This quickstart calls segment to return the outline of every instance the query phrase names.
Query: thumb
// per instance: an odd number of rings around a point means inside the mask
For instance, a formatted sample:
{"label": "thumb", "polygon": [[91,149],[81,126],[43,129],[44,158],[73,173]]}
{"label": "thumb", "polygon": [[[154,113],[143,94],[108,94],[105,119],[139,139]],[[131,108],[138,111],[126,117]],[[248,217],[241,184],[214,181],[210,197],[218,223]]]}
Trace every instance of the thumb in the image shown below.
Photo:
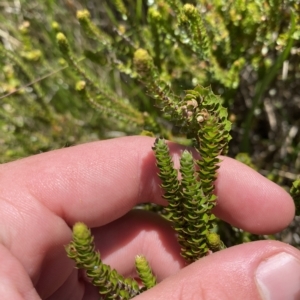
{"label": "thumb", "polygon": [[259,241],[232,247],[206,257],[188,266],[180,271],[176,274],[166,279],[153,288],[134,299],[140,300],[157,299],[155,300],[176,299],[196,299],[201,300],[220,299],[224,300],[229,299],[243,299],[284,300],[300,299],[300,252],[296,249],[288,245],[275,241]]}

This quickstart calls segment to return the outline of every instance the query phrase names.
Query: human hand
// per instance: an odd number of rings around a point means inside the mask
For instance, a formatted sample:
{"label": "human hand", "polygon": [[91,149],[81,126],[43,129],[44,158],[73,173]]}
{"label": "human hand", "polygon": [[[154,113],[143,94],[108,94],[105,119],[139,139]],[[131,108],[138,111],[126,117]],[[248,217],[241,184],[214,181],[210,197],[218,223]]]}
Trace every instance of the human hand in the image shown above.
{"label": "human hand", "polygon": [[[96,244],[104,261],[125,276],[134,276],[134,257],[138,254],[145,254],[160,284],[135,298],[138,299],[260,299],[257,281],[265,282],[265,287],[271,286],[270,299],[299,299],[300,252],[288,245],[274,241],[259,241],[232,247],[213,254],[185,267],[175,235],[169,224],[157,215],[146,211],[130,211],[136,204],[147,202],[166,204],[161,195],[154,156],[151,149],[154,140],[146,137],[129,137],[92,143],[37,155],[0,166],[0,256],[1,260],[0,275],[0,299],[98,299],[97,291],[74,266],[73,262],[67,257],[63,246],[71,240],[71,226],[79,220],[93,228]],[[235,226],[257,234],[273,233],[287,227],[294,215],[294,203],[286,192],[251,169],[230,158],[223,158],[216,184],[218,203],[214,211],[217,216]],[[171,143],[171,151],[177,162],[182,147]],[[263,272],[261,267],[265,266],[269,268]]]}

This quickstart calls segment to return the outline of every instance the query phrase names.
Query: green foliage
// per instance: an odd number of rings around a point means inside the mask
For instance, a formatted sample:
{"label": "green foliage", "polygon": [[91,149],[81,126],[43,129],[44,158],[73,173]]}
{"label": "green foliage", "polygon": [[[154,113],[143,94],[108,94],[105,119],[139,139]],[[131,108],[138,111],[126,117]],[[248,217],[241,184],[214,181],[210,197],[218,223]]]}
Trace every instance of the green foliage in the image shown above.
{"label": "green foliage", "polygon": [[[211,209],[215,204],[214,187],[219,161],[218,154],[228,154],[233,157],[242,152],[238,158],[286,188],[296,179],[300,171],[299,98],[300,58],[299,51],[300,43],[299,0],[267,1],[248,1],[200,0],[187,2],[179,0],[131,1],[116,0],[90,1],[28,1],[6,1],[0,8],[0,66],[3,71],[0,75],[0,139],[1,163],[37,153],[89,141],[142,133],[143,135],[160,137],[194,147],[200,158],[194,160],[189,151],[182,153],[179,179],[178,170],[174,169],[168,148],[163,139],[156,141],[154,148],[165,198],[169,203],[166,212],[178,234],[184,257],[190,262],[211,251],[216,251],[224,247],[216,230],[228,246],[259,238],[221,223],[214,224]],[[122,287],[117,297],[124,298],[128,290]],[[232,123],[231,140],[229,134],[231,125],[227,118],[227,110]],[[92,259],[103,265],[94,253]],[[297,195],[297,187],[293,186],[292,193]],[[93,253],[91,245],[84,250]],[[112,281],[119,277],[112,274]]]}
{"label": "green foliage", "polygon": [[[94,108],[98,110],[107,117],[115,118],[125,122],[129,127],[129,124],[137,126],[142,126],[144,123],[144,116],[137,110],[133,108],[130,104],[119,97],[114,93],[105,87],[101,85],[94,79],[81,67],[73,56],[71,52],[70,47],[68,41],[63,33],[59,32],[56,36],[57,41],[59,48],[67,61],[73,68],[75,72],[85,80],[76,83],[76,89]],[[93,99],[93,94],[96,96]]]}
{"label": "green foliage", "polygon": [[179,16],[179,26],[186,28],[186,36],[191,38],[191,41],[193,50],[200,59],[207,59],[210,55],[211,48],[209,42],[206,30],[204,26],[202,18],[198,11],[196,7],[191,4],[185,4],[183,7]]}
{"label": "green foliage", "polygon": [[[214,193],[214,182],[216,179],[219,160],[218,155],[227,151],[228,143],[230,139],[229,131],[231,127],[230,123],[227,119],[227,111],[221,106],[222,99],[213,94],[210,88],[204,88],[199,86],[192,90],[186,91],[186,96],[175,103],[169,103],[169,98],[165,104],[169,111],[171,118],[177,120],[184,129],[188,137],[192,138],[196,149],[200,155],[200,159],[194,160],[190,152],[184,151],[181,157],[180,164],[181,182],[177,178],[177,173],[173,166],[166,144],[163,140],[156,140],[153,150],[154,150],[159,171],[159,176],[162,181],[162,187],[165,191],[164,198],[170,202],[166,210],[169,214],[168,218],[173,222],[174,227],[178,234],[178,239],[182,247],[182,255],[189,262],[196,260],[205,255],[211,250],[208,241],[208,235],[212,233],[214,229],[214,222],[215,218],[211,211],[215,205],[217,199]],[[220,240],[220,246],[213,245],[213,249],[220,249],[224,246]],[[195,164],[199,167],[196,172]],[[163,97],[161,101],[166,101]]]}
{"label": "green foliage", "polygon": [[[280,145],[285,142],[286,130],[283,126],[290,110],[295,111],[286,102],[277,102],[275,95],[271,105],[276,115],[280,138],[272,138],[278,132],[273,125],[270,132],[277,162],[282,158],[283,164],[263,166],[257,149],[266,148],[259,121],[269,116],[264,115],[265,93],[285,84],[282,88],[289,91],[288,84],[299,79],[299,65],[297,48],[299,44],[299,15],[293,12],[299,11],[299,1],[267,2],[257,1],[249,3],[245,1],[210,1],[202,0],[189,2],[157,0],[147,4],[140,1],[126,3],[122,1],[103,1],[102,9],[94,1],[89,2],[92,8],[91,13],[84,8],[86,4],[82,1],[59,1],[46,3],[37,0],[30,3],[20,0],[20,7],[10,1],[2,7],[1,32],[1,66],[4,71],[0,78],[3,106],[0,111],[2,118],[1,150],[3,162],[27,155],[91,140],[138,133],[145,129],[167,138],[184,142],[184,130],[179,135],[176,123],[165,123],[165,114],[155,109],[152,97],[175,99],[182,96],[184,90],[211,85],[213,91],[222,95],[225,104],[235,122],[234,126],[235,144],[232,150],[232,156],[242,150],[251,154],[259,168],[281,171],[285,164],[296,155],[293,151],[284,158]],[[137,49],[145,49],[152,61],[151,74],[137,75],[134,56]],[[56,46],[55,37],[61,30],[69,43],[69,56],[62,55]],[[85,81],[87,87],[77,94],[75,86],[78,81]],[[290,60],[287,76],[282,79],[281,69]],[[273,150],[266,149],[267,155],[271,155]],[[137,76],[144,89],[136,82]],[[89,109],[88,103],[97,110]],[[249,144],[254,145],[252,154]],[[253,88],[255,93],[251,102]],[[254,132],[261,138],[256,139]]]}
{"label": "green foliage", "polygon": [[[102,262],[99,251],[95,251],[95,247],[92,236],[90,231],[84,223],[78,222],[73,227],[73,238],[70,244],[65,247],[68,256],[75,261],[77,268],[85,270],[87,276],[95,286],[99,288],[99,292],[103,299],[124,299],[122,300],[130,299],[140,293],[145,288],[140,288],[138,283],[133,278],[125,278],[115,270],[113,270],[107,265]],[[144,256],[136,256],[136,265],[137,271],[146,289],[153,287],[156,283],[155,277],[153,275],[146,259]]]}
{"label": "green foliage", "polygon": [[300,215],[300,179],[294,181],[290,190],[291,195],[293,198],[295,203],[296,209],[296,215]]}

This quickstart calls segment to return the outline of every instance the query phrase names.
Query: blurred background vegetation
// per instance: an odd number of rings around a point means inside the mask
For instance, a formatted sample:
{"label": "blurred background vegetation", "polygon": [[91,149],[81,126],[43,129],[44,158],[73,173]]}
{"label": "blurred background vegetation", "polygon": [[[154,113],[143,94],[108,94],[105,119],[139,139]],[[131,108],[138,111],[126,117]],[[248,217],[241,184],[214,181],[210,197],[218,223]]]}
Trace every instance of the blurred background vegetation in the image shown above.
{"label": "blurred background vegetation", "polygon": [[[180,127],[170,121],[160,108],[159,97],[168,96],[181,98],[185,91],[198,85],[211,86],[214,92],[221,95],[228,110],[233,126],[229,155],[243,161],[288,190],[292,183],[300,175],[300,24],[299,20],[300,0],[286,0],[250,1],[200,0],[188,1],[197,7],[198,18],[184,6],[187,1],[173,0],[105,0],[77,1],[73,0],[45,1],[10,0],[0,2],[0,130],[0,163],[6,162],[42,152],[91,141],[141,133],[144,129],[159,135],[188,145],[188,141]],[[149,81],[139,80],[133,62],[134,52],[140,48],[146,49],[153,58],[157,71]],[[300,230],[294,221],[289,228],[276,237],[295,245],[300,245]],[[57,43],[58,32],[63,33],[69,43],[70,51],[64,51]],[[237,229],[227,241],[233,244],[242,237]],[[151,88],[157,83],[160,90]],[[241,241],[247,240],[245,233]]]}

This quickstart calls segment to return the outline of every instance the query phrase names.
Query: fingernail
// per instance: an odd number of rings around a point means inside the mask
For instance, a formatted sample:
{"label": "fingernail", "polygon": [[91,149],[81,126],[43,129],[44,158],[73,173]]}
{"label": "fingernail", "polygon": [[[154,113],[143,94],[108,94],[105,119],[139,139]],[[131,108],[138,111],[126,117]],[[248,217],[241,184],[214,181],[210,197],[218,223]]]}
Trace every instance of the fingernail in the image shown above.
{"label": "fingernail", "polygon": [[256,280],[258,288],[263,300],[293,300],[300,299],[300,261],[293,256],[287,253],[283,252],[269,258],[262,262],[261,262],[256,271]]}

